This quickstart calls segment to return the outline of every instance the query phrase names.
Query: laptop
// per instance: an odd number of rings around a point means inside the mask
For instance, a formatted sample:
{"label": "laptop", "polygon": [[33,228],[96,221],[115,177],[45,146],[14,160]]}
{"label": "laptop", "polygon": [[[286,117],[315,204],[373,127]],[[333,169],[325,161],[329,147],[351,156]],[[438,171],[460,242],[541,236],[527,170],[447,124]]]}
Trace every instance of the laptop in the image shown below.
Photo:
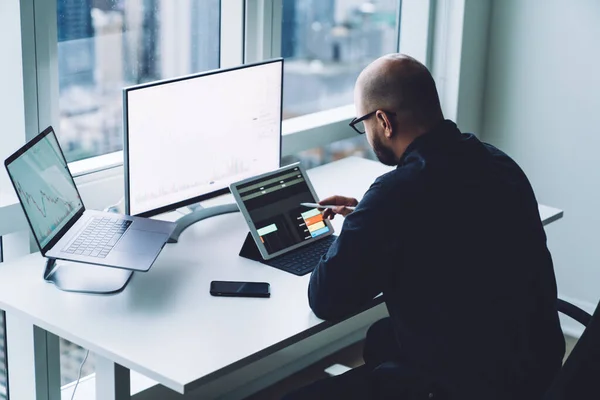
{"label": "laptop", "polygon": [[328,219],[324,219],[319,209],[304,206],[300,203],[317,203],[317,197],[310,181],[298,162],[274,171],[231,184],[230,189],[248,225],[250,232],[260,256],[259,261],[297,275],[302,275],[311,272],[336,238],[333,227]]}
{"label": "laptop", "polygon": [[175,223],[91,210],[86,210],[52,127],[49,127],[4,161],[5,165],[26,217],[42,255],[48,258],[114,267],[137,271],[148,271],[161,251],[175,227]]}

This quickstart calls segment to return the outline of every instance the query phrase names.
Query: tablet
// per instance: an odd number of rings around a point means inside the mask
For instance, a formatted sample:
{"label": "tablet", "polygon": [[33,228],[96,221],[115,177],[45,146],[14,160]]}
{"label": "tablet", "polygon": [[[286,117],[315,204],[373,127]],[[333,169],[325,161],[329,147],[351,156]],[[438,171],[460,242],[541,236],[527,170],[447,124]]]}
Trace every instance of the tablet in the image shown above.
{"label": "tablet", "polygon": [[297,163],[279,169],[272,172],[259,175],[230,185],[231,191],[249,227],[250,232],[263,258],[268,260],[331,235],[334,231],[329,220],[324,219],[319,209],[303,206],[299,203],[306,202],[318,203],[315,192],[303,168]]}

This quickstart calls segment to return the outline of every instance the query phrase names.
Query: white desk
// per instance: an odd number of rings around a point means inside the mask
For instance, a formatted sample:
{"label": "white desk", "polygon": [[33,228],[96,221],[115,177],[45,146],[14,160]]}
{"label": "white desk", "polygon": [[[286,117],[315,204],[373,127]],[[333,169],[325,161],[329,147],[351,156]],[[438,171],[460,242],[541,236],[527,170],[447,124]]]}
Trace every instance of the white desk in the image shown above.
{"label": "white desk", "polygon": [[539,204],[538,207],[541,219],[544,226],[545,226],[563,217],[563,211],[559,209]]}
{"label": "white desk", "polygon": [[[42,280],[44,259],[37,253],[0,266],[0,308],[45,330],[89,349],[109,364],[109,368],[100,367],[96,379],[105,383],[112,379],[129,381],[129,372],[120,367],[110,368],[112,362],[140,373],[179,393],[185,393],[223,378],[246,366],[331,326],[317,318],[310,310],[307,299],[307,286],[310,274],[300,277],[239,257],[238,252],[248,231],[240,213],[213,217],[199,223],[182,233],[179,244],[167,245],[149,273],[136,273],[126,289],[120,294],[108,296],[86,295],[62,292]],[[360,198],[373,180],[390,169],[378,163],[357,158],[349,158],[311,170],[309,175],[320,198],[337,193]],[[208,284],[213,280],[267,281],[271,283],[271,299],[249,299],[211,297]],[[561,210],[539,206],[543,220],[551,221],[562,216]],[[364,328],[384,314],[383,306],[378,311],[354,325],[354,329]],[[110,398],[129,398],[128,382],[124,382],[123,389],[110,389]],[[342,219],[336,218],[333,226],[340,231]]]}

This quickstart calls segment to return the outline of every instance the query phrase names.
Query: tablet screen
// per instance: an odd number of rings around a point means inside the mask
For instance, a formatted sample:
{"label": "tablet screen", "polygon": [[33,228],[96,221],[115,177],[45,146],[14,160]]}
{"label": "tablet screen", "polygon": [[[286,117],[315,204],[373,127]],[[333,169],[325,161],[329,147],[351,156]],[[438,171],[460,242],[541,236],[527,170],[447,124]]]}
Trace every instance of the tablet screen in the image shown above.
{"label": "tablet screen", "polygon": [[317,202],[314,197],[299,167],[295,167],[237,185],[237,189],[240,198],[246,208],[257,233],[266,250],[270,255],[304,242],[316,239],[331,232],[330,225],[325,222],[319,209],[300,206],[301,202]]}

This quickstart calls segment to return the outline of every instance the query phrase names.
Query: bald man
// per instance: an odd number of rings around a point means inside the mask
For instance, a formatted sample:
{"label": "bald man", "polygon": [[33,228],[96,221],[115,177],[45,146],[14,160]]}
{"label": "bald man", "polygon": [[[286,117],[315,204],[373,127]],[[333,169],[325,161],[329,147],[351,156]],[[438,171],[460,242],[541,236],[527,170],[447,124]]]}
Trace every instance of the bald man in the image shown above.
{"label": "bald man", "polygon": [[[375,180],[361,201],[336,195],[321,203],[339,205],[332,211],[323,211],[329,219],[340,213],[346,218],[339,236],[312,274],[309,289],[310,306],[319,318],[336,321],[358,312],[382,292],[390,317],[373,325],[367,334],[364,352],[365,365],[340,376],[318,382],[289,395],[287,399],[363,399],[367,398],[491,400],[540,399],[560,368],[564,350],[564,341],[557,314],[557,291],[552,262],[533,190],[524,173],[512,159],[495,147],[481,142],[473,134],[463,134],[452,121],[444,120],[434,80],[425,66],[409,56],[394,54],[377,59],[361,73],[355,87],[356,117],[350,125],[365,135],[380,161],[396,168]],[[353,212],[343,206],[357,206]]]}

